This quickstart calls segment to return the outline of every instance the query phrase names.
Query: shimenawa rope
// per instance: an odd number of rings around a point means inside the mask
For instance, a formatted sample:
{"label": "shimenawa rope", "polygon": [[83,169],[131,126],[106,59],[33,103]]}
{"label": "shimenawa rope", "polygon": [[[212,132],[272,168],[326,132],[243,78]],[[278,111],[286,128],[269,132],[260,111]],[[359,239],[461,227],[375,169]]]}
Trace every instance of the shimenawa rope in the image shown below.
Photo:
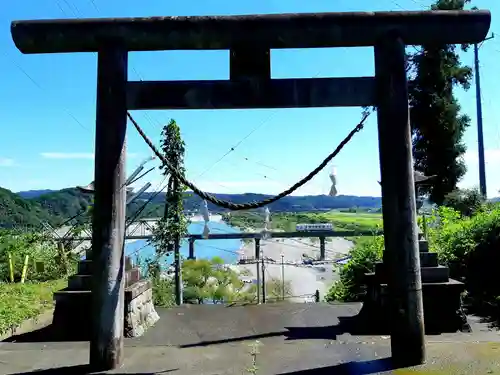
{"label": "shimenawa rope", "polygon": [[138,132],[157,157],[162,161],[172,175],[177,178],[180,182],[189,188],[200,197],[220,207],[235,211],[260,208],[272,203],[290,194],[308,182],[322,170],[334,157],[338,155],[343,148],[352,138],[356,133],[363,129],[364,123],[369,116],[371,112],[365,112],[360,122],[346,137],[337,147],[334,151],[325,158],[313,171],[289,188],[277,195],[260,201],[249,202],[244,204],[240,204],[218,199],[213,195],[203,191],[183,176],[171,165],[167,159],[157,148],[147,136],[128,111],[127,113],[128,117]]}

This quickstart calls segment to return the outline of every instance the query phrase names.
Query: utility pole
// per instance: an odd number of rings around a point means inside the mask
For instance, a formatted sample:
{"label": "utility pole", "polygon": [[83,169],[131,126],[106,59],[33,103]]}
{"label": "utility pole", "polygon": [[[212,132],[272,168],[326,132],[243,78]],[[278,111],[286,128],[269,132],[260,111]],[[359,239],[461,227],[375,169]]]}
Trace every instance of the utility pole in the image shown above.
{"label": "utility pole", "polygon": [[257,286],[256,290],[257,304],[260,304],[261,299],[260,296],[261,281],[260,274],[260,238],[256,238],[254,239],[255,243],[255,254],[256,274],[256,278]]}
{"label": "utility pole", "polygon": [[285,284],[284,267],[284,254],[285,253],[281,252],[281,261],[282,285],[282,299],[284,302],[285,298]]}
{"label": "utility pole", "polygon": [[[481,90],[480,82],[479,63],[479,47],[481,46],[476,43],[474,46],[474,63],[475,71],[476,93],[477,121],[478,147],[479,172],[479,176],[480,190],[482,195],[486,200],[487,196],[486,176],[485,169],[485,164],[484,141],[483,132],[482,113]],[[493,33],[492,35],[484,40],[485,41],[495,38]]]}

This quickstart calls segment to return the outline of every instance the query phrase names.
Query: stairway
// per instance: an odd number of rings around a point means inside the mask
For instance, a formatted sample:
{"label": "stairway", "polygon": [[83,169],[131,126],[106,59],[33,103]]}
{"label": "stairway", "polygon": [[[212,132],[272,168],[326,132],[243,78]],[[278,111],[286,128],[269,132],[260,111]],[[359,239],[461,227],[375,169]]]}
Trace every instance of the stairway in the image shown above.
{"label": "stairway", "polygon": [[[52,325],[55,331],[68,338],[85,341],[90,339],[92,308],[91,290],[93,269],[91,260],[82,260],[78,263],[77,274],[69,276],[68,287],[54,293],[55,308]],[[152,325],[159,319],[152,302],[152,289],[150,281],[141,279],[140,269],[132,266],[130,260],[126,257],[125,278],[125,313],[124,325],[125,335],[129,337],[141,336],[148,327]]]}
{"label": "stairway", "polygon": [[92,271],[92,261],[88,260],[83,260],[78,263],[77,274],[69,276],[68,283],[68,287],[54,293],[55,308],[53,318],[52,326],[58,334],[66,338],[75,340],[84,341],[89,340],[89,335],[91,328],[91,293]]}
{"label": "stairway", "polygon": [[[429,252],[428,242],[419,233],[419,248],[424,314],[424,320],[427,333],[455,332],[459,330],[469,330],[465,315],[462,311],[461,302],[461,295],[465,289],[464,283],[449,278],[449,267],[438,264],[437,253]],[[367,292],[361,313],[368,317],[374,317],[383,326],[388,326],[388,301],[387,268],[385,263],[380,262],[375,265],[375,272],[365,274],[367,288]]]}

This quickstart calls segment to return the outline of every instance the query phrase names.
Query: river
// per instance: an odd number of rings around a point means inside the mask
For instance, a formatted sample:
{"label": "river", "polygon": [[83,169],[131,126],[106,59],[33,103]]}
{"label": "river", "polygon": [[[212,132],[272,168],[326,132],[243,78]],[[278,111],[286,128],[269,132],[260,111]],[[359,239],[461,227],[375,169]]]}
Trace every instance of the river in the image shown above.
{"label": "river", "polygon": [[[236,264],[239,256],[237,252],[242,248],[242,241],[238,239],[224,239],[220,240],[195,240],[195,257],[198,259],[210,259],[217,256],[223,259],[226,264]],[[134,262],[138,257],[143,260],[154,257],[155,253],[154,247],[148,244],[148,240],[137,240],[126,244],[125,249],[125,255],[131,257]],[[229,226],[224,221],[209,221],[209,226],[211,233],[239,233],[240,231],[236,228]],[[195,221],[189,225],[188,230],[190,234],[202,234],[205,222]],[[185,258],[189,256],[188,241],[184,240],[181,245],[181,255]],[[161,259],[162,263],[172,264],[173,259],[173,255]]]}

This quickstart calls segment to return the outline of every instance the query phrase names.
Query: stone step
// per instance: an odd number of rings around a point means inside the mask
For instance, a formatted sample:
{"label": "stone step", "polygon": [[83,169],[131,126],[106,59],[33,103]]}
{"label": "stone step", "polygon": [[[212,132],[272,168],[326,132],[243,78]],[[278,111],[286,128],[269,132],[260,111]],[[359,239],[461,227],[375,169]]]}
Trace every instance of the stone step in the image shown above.
{"label": "stone step", "polygon": [[[68,280],[68,288],[71,290],[91,290],[92,286],[92,275],[80,272],[75,275],[71,275]],[[127,287],[141,280],[141,275],[140,268],[136,267],[126,271],[125,274],[125,283],[126,287]]]}
{"label": "stone step", "polygon": [[419,252],[428,252],[429,250],[429,245],[427,240],[419,240],[418,242]]}
{"label": "stone step", "polygon": [[421,267],[434,267],[438,266],[438,255],[437,253],[429,252],[420,252],[420,263]]}
{"label": "stone step", "polygon": [[[438,266],[438,255],[437,253],[427,252],[422,252],[419,254],[420,260],[420,266],[423,267],[434,267]],[[378,264],[382,264],[384,262],[378,262],[376,265],[376,269],[377,271],[377,267],[384,267],[382,266],[378,266]],[[384,271],[381,268],[379,272]]]}
{"label": "stone step", "polygon": [[[438,265],[436,266],[421,266],[421,278],[423,283],[435,283],[448,282],[449,278],[449,268],[445,266]],[[386,282],[386,268],[384,262],[378,262],[375,266],[375,273],[378,279],[382,282]]]}
{"label": "stone step", "polygon": [[53,300],[58,304],[71,304],[77,306],[84,306],[89,304],[91,299],[91,290],[70,290],[69,287],[61,290],[54,292],[53,296]]}
{"label": "stone step", "polygon": [[449,268],[445,266],[439,265],[435,267],[421,267],[421,273],[422,283],[445,283],[449,281]]}
{"label": "stone step", "polygon": [[92,273],[92,260],[82,260],[78,262],[78,269],[77,273],[80,275],[91,275]]}
{"label": "stone step", "polygon": [[[78,263],[78,274],[83,275],[91,275],[93,270],[92,264],[92,260],[80,260]],[[125,260],[125,269],[128,270],[134,268],[131,260],[130,257],[126,257]]]}
{"label": "stone step", "polygon": [[78,291],[83,290],[91,290],[92,286],[92,275],[86,275],[79,274],[75,275],[71,275],[68,280],[68,289],[70,290],[74,290]]}

